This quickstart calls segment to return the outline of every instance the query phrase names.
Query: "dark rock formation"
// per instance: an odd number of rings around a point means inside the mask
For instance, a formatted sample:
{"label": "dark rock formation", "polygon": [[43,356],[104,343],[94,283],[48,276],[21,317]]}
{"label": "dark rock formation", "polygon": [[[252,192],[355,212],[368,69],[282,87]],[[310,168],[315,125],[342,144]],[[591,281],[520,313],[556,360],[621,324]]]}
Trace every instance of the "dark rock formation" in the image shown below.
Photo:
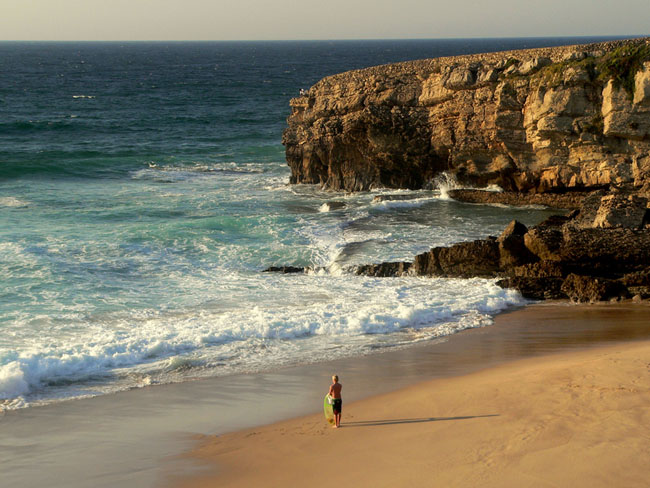
{"label": "dark rock formation", "polygon": [[584,198],[590,194],[589,192],[574,191],[563,193],[532,193],[504,192],[488,191],[468,189],[455,189],[448,191],[448,196],[455,200],[470,203],[493,204],[498,204],[515,206],[534,205],[540,205],[560,209],[576,209],[580,207]]}
{"label": "dark rock formation", "polygon": [[329,189],[355,191],[381,187],[422,189],[441,171],[454,175],[458,181],[480,187],[493,183],[510,192],[542,194],[625,186],[650,190],[650,40],[635,40],[452,57],[399,63],[344,73],[324,78],[300,97],[291,100],[292,111],[283,137],[292,183],[320,184]]}
{"label": "dark rock formation", "polygon": [[398,195],[378,195],[373,198],[373,203],[378,203],[386,201],[407,201],[416,199],[421,197],[421,195],[402,195],[396,194]]}
{"label": "dark rock formation", "polygon": [[380,264],[362,265],[356,269],[356,274],[377,277],[389,277],[400,276],[408,274],[412,264],[408,262],[385,262]]}
{"label": "dark rock formation", "polygon": [[513,267],[523,265],[535,261],[537,257],[525,246],[525,236],[528,232],[527,226],[517,221],[512,221],[497,240],[498,244],[499,266],[501,268]]}
{"label": "dark rock formation", "polygon": [[497,281],[497,284],[503,288],[510,288],[517,289],[523,296],[535,300],[556,299],[567,298],[562,290],[563,278],[545,277],[526,278],[524,277],[512,277]]}
{"label": "dark rock formation", "polygon": [[644,205],[644,200],[635,195],[628,195],[622,196],[617,194],[613,194],[602,198],[596,215],[593,223],[594,227],[607,228],[618,228],[641,229],[649,222],[648,216],[650,215],[648,210]]}
{"label": "dark rock formation", "polygon": [[622,283],[614,280],[589,276],[578,275],[573,273],[568,275],[562,284],[561,291],[573,301],[588,302],[604,301],[613,298],[626,297],[626,290]]}
{"label": "dark rock formation", "polygon": [[459,243],[449,247],[436,247],[426,253],[416,256],[413,266],[417,275],[434,276],[468,277],[479,276],[493,276],[499,269],[499,245],[494,237],[490,239]]}
{"label": "dark rock formation", "polygon": [[560,261],[560,247],[562,243],[562,225],[570,219],[564,216],[552,216],[536,226],[526,233],[523,238],[525,247],[534,255],[539,259],[545,261]]}
{"label": "dark rock formation", "polygon": [[439,248],[433,248],[428,252],[416,255],[413,264],[413,273],[418,276],[438,276],[443,274],[442,268],[440,267],[438,257]]}
{"label": "dark rock formation", "polygon": [[621,279],[621,283],[627,288],[630,295],[642,299],[646,299],[650,298],[650,267],[648,267],[641,271],[627,274]]}
{"label": "dark rock formation", "polygon": [[263,270],[263,272],[274,272],[287,274],[292,273],[304,273],[309,268],[290,266],[272,266]]}
{"label": "dark rock formation", "polygon": [[[586,198],[580,210],[564,216],[553,216],[530,229],[514,220],[499,237],[460,243],[447,247],[436,247],[415,257],[412,268],[400,263],[398,274],[408,273],[421,276],[468,277],[500,277],[499,286],[518,289],[524,296],[535,299],[569,298],[575,301],[588,302],[636,296],[641,299],[650,297],[650,225],[647,218],[648,199],[623,193],[611,194],[599,193]],[[359,274],[365,274],[366,269],[379,269],[383,272],[372,276],[389,276],[397,263],[359,268]]]}

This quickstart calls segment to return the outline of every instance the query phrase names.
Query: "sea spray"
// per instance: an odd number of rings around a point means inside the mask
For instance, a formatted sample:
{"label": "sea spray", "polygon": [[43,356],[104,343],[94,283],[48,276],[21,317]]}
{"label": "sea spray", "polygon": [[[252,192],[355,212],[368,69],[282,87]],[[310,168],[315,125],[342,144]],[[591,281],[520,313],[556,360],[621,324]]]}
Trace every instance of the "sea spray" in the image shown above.
{"label": "sea spray", "polygon": [[455,176],[451,174],[446,172],[442,172],[433,179],[432,183],[432,187],[439,192],[441,199],[446,200],[450,199],[448,192],[451,190],[461,188],[461,186],[458,182]]}

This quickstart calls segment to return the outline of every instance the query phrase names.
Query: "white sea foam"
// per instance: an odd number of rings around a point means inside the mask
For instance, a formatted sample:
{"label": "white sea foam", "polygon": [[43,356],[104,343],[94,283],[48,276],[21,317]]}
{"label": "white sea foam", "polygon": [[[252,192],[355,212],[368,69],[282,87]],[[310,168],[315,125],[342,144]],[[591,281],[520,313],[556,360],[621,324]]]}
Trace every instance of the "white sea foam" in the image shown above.
{"label": "white sea foam", "polygon": [[38,260],[32,253],[28,253],[24,245],[14,242],[0,242],[0,268],[5,273],[10,272],[6,269],[2,269],[6,266],[12,269],[19,267],[33,269],[38,264]]}
{"label": "white sea foam", "polygon": [[440,198],[445,200],[449,200],[450,198],[448,194],[450,190],[462,188],[455,177],[448,173],[444,172],[441,173],[434,179],[433,184],[434,188],[440,192]]}
{"label": "white sea foam", "polygon": [[[391,348],[400,342],[391,335],[401,331],[418,331],[419,339],[437,337],[489,323],[489,315],[521,302],[521,297],[515,293],[500,289],[490,280],[451,280],[408,278],[390,280],[326,274],[322,275],[301,275],[289,280],[275,276],[266,277],[266,287],[252,304],[239,308],[204,310],[183,315],[151,313],[98,324],[71,342],[71,336],[45,338],[41,345],[23,349],[0,359],[0,399],[12,402],[21,397],[29,403],[31,394],[62,385],[117,375],[120,379],[112,388],[141,387],[144,381],[158,383],[187,374],[211,374],[267,368],[278,364],[312,360],[330,346],[332,341],[342,343],[340,355],[361,354],[371,343]],[[228,361],[218,369],[210,369],[210,364],[223,363],[223,357],[237,357],[238,361]],[[141,373],[134,380],[127,373],[134,368]]]}
{"label": "white sea foam", "polygon": [[264,180],[263,190],[271,192],[290,192],[290,180],[289,176],[267,176]]}
{"label": "white sea foam", "polygon": [[13,361],[0,367],[0,400],[11,399],[16,399],[21,397],[30,391],[30,386],[26,378],[24,369],[18,361]]}
{"label": "white sea foam", "polygon": [[29,206],[29,202],[13,197],[0,197],[0,206],[6,207],[10,207],[23,208]]}
{"label": "white sea foam", "polygon": [[503,189],[499,186],[495,184],[491,184],[481,190],[492,192],[499,192],[497,193],[503,192]]}
{"label": "white sea foam", "polygon": [[451,190],[463,189],[478,190],[490,192],[503,192],[503,189],[499,186],[495,184],[491,184],[486,187],[480,188],[461,185],[458,181],[455,176],[445,172],[444,172],[437,175],[431,183],[432,187],[440,193],[440,198],[447,200],[451,199],[448,193]]}
{"label": "white sea foam", "polygon": [[420,207],[428,203],[441,199],[441,197],[435,196],[426,197],[416,198],[405,200],[388,200],[390,199],[382,200],[377,202],[373,201],[371,204],[377,208],[389,209],[396,208],[415,208]]}
{"label": "white sea foam", "polygon": [[149,161],[146,168],[136,170],[131,172],[131,178],[138,180],[146,180],[163,181],[168,183],[181,182],[187,180],[193,180],[201,178],[211,178],[216,175],[223,176],[252,176],[262,174],[268,171],[268,165],[264,163],[257,163],[253,162],[247,163],[228,162],[226,163],[198,162],[187,163],[178,165],[170,164],[163,164],[152,161]]}

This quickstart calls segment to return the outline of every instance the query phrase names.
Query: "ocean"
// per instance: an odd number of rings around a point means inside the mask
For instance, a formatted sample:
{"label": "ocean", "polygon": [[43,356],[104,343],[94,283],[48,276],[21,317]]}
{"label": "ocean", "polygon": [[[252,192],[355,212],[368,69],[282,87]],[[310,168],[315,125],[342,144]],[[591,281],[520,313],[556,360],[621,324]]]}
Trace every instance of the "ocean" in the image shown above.
{"label": "ocean", "polygon": [[[378,190],[355,194],[325,192],[316,186],[290,185],[281,139],[291,99],[326,75],[385,63],[450,55],[600,41],[605,38],[555,38],[549,39],[151,43],[0,43],[0,409],[18,409],[154,385],[236,373],[270,371],[282,367],[404,348],[471,328],[489,326],[495,313],[526,303],[520,295],[485,279],[372,278],[354,275],[355,265],[412,258],[431,247],[496,235],[514,218],[532,226],[553,212],[542,208],[509,208],[458,203],[445,196],[451,182],[442,177],[429,191]],[[275,265],[313,266],[312,273],[285,275],[261,272]],[[410,200],[376,202],[376,195],[409,194]]]}

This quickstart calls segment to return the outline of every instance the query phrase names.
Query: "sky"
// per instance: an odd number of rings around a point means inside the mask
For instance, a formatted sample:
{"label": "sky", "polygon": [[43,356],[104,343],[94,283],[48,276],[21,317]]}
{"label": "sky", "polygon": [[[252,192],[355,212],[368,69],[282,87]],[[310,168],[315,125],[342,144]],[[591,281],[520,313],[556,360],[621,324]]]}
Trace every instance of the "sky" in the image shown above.
{"label": "sky", "polygon": [[0,40],[282,40],[305,39],[386,39],[512,37],[596,36],[621,35],[650,35],[650,0],[396,0],[0,0]]}

